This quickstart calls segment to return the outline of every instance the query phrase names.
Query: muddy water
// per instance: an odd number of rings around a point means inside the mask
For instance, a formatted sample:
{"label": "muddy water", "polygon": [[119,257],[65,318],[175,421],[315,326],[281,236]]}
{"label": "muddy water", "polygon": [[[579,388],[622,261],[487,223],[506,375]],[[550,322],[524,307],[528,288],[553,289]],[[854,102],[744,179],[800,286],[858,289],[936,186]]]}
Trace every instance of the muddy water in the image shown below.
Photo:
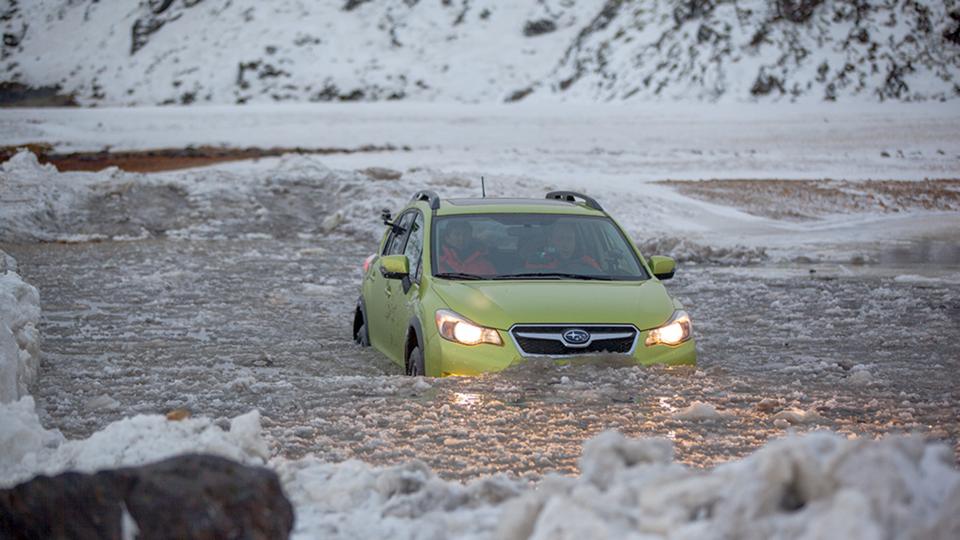
{"label": "muddy water", "polygon": [[[296,458],[310,452],[330,460],[357,458],[382,465],[419,457],[445,477],[464,479],[501,471],[535,479],[548,472],[573,473],[583,440],[610,427],[632,436],[663,436],[673,440],[679,461],[703,467],[738,457],[791,430],[831,429],[870,437],[910,431],[957,447],[960,425],[960,284],[948,281],[904,281],[868,273],[833,275],[822,270],[685,266],[668,285],[693,314],[701,364],[696,369],[638,368],[611,357],[562,366],[538,360],[500,374],[474,378],[411,379],[373,350],[356,347],[348,337],[362,259],[373,247],[346,238],[118,242],[1,246],[19,260],[24,278],[40,288],[43,312],[42,374],[36,393],[46,424],[81,438],[124,416],[182,408],[223,421],[256,407],[262,412],[265,431],[276,455]],[[720,411],[714,419],[685,419],[679,412],[698,400]]]}

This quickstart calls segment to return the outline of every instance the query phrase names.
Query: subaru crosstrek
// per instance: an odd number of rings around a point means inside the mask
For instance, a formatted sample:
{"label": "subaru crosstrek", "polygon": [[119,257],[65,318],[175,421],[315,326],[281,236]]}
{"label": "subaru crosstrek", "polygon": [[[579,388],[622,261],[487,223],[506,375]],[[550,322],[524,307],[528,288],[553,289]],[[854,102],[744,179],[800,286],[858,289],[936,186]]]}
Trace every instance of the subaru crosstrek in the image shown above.
{"label": "subaru crosstrek", "polygon": [[364,260],[361,293],[354,316],[353,338],[362,345],[372,345],[414,376],[472,375],[501,370],[532,356],[562,359],[591,354],[621,355],[641,364],[695,364],[696,356],[690,317],[660,282],[673,276],[676,263],[669,257],[654,256],[646,260],[620,227],[593,198],[569,191],[551,192],[543,199],[464,198],[442,200],[432,191],[419,191],[394,220],[386,209],[381,216],[386,227],[378,252]]}

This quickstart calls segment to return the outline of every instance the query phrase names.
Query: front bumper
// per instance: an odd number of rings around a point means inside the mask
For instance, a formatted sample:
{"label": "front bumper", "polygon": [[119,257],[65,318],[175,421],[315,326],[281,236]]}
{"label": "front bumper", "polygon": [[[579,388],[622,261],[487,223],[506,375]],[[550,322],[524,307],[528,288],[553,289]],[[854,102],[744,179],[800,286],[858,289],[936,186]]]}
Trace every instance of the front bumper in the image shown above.
{"label": "front bumper", "polygon": [[[498,330],[503,341],[502,346],[483,344],[472,346],[463,345],[446,340],[435,333],[427,338],[425,349],[426,371],[428,376],[446,376],[450,375],[469,376],[492,372],[497,372],[527,360],[516,347],[508,332]],[[649,346],[643,344],[649,331],[641,331],[632,354],[615,355],[611,353],[600,353],[596,355],[569,355],[549,357],[561,361],[599,357],[620,356],[629,357],[639,365],[663,364],[670,365],[696,365],[696,350],[694,338],[676,346],[659,345]]]}

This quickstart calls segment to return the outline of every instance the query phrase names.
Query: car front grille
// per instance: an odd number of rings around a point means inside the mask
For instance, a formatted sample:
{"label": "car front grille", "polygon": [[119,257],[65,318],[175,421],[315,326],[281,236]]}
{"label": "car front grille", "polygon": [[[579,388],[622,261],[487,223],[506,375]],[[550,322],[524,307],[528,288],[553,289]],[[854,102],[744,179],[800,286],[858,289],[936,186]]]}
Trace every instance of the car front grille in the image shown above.
{"label": "car front grille", "polygon": [[[516,325],[509,330],[511,335],[523,356],[545,355],[554,356],[606,353],[628,354],[633,351],[637,338],[638,332],[636,328],[630,325]],[[573,345],[565,341],[563,337],[564,332],[575,329],[587,331],[590,335],[590,339],[586,344]]]}

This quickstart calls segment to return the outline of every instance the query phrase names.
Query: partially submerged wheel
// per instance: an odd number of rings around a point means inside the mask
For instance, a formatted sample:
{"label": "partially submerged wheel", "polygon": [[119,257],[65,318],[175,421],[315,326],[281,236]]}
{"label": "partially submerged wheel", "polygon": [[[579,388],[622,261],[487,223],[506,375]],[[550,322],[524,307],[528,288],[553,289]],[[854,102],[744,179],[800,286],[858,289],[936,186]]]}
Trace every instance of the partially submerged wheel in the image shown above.
{"label": "partially submerged wheel", "polygon": [[355,340],[358,344],[364,347],[370,346],[369,336],[367,324],[365,321],[358,330]]}
{"label": "partially submerged wheel", "polygon": [[353,339],[358,344],[365,347],[370,345],[369,332],[369,325],[362,303],[358,302],[358,306],[355,312],[353,327]]}
{"label": "partially submerged wheel", "polygon": [[422,353],[418,345],[412,349],[407,360],[407,374],[411,376],[424,376],[425,372],[424,361]]}

